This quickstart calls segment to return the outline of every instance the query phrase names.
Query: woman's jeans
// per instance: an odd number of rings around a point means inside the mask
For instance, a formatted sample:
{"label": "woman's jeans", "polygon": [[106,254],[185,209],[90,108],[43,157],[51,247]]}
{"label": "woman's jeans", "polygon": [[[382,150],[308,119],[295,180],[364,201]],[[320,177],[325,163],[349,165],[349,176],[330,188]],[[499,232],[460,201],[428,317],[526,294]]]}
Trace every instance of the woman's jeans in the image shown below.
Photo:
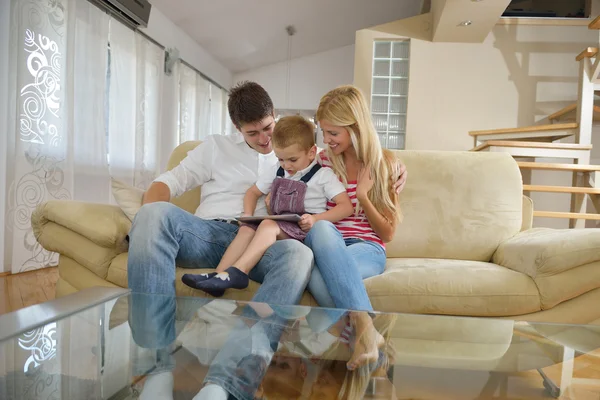
{"label": "woman's jeans", "polygon": [[[210,300],[204,299],[184,299],[175,297],[176,265],[185,268],[215,268],[237,232],[237,226],[223,222],[201,219],[170,203],[159,202],[145,205],[141,208],[134,219],[130,234],[130,245],[128,257],[128,284],[132,292],[130,299],[130,323],[134,340],[139,347],[154,350],[155,372],[173,367],[170,351],[180,328],[195,310]],[[251,327],[241,322],[232,331],[223,349],[235,349],[235,357],[228,351],[216,357],[223,362],[213,362],[205,381],[217,383],[238,399],[252,399],[255,390],[262,380],[263,369],[257,374],[256,362],[244,356],[259,356],[261,365],[269,365],[271,356],[285,324],[281,318],[275,315],[265,320],[259,318],[247,306],[244,315],[257,323]],[[300,242],[293,240],[283,240],[271,246],[250,274],[250,279],[262,283],[252,301],[286,306],[297,304],[306,288],[313,262],[312,252]]]}
{"label": "woman's jeans", "polygon": [[[373,310],[362,279],[364,279],[384,273],[386,261],[386,253],[384,248],[376,243],[353,238],[344,239],[342,235],[332,223],[327,221],[317,221],[310,230],[304,242],[313,252],[315,263],[308,286],[309,290],[315,298],[320,307],[367,311]],[[343,314],[338,311],[328,310],[324,313],[314,309],[308,317],[312,328],[316,330],[326,329],[330,324],[336,321]],[[316,321],[326,316],[330,317],[320,322]]]}

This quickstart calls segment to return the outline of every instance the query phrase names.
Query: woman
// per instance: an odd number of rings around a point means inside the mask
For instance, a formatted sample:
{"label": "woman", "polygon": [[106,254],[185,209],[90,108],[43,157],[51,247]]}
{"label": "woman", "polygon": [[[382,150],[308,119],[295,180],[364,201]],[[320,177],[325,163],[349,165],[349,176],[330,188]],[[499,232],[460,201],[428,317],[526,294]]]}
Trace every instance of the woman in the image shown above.
{"label": "woman", "polygon": [[[392,152],[382,149],[377,133],[372,123],[366,101],[360,90],[353,86],[342,86],[331,91],[322,97],[317,112],[317,118],[323,131],[324,143],[329,147],[319,154],[321,164],[332,168],[344,184],[355,208],[353,215],[335,224],[324,221],[317,221],[307,235],[304,243],[313,250],[316,266],[313,270],[308,288],[321,307],[369,311],[373,310],[363,282],[367,278],[381,274],[384,270],[386,261],[385,242],[391,241],[401,217],[394,182],[401,172],[400,162]],[[377,332],[370,328],[371,321],[364,318],[356,323],[355,329],[364,335],[364,354],[376,354],[374,346],[381,344],[381,338]],[[347,365],[352,369],[366,361],[374,361],[368,360],[354,360]],[[359,313],[365,317],[367,313]]]}
{"label": "woman", "polygon": [[[366,101],[361,92],[355,86],[342,86],[329,92],[321,99],[317,113],[317,118],[323,131],[324,143],[329,147],[319,154],[321,164],[332,168],[344,184],[355,208],[353,215],[335,224],[317,222],[310,231],[305,242],[313,250],[317,268],[313,269],[309,289],[321,307],[342,307],[354,310],[373,310],[362,280],[382,273],[386,263],[385,243],[392,240],[401,215],[393,185],[399,173],[399,162],[392,152],[382,149],[375,129],[372,123]],[[354,294],[348,298],[349,293]]]}

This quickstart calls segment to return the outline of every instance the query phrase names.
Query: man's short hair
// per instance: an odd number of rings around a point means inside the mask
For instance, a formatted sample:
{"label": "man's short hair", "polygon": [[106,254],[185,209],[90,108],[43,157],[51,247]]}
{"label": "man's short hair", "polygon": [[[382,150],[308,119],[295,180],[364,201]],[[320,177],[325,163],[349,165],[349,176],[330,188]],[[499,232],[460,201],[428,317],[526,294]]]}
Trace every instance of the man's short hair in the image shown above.
{"label": "man's short hair", "polygon": [[315,144],[315,125],[304,117],[297,115],[293,116],[288,116],[280,118],[276,124],[272,136],[272,141],[274,146],[280,148],[285,148],[295,144],[299,145],[302,150],[309,151]]}
{"label": "man's short hair", "polygon": [[255,123],[260,121],[269,116],[274,116],[274,108],[273,103],[269,95],[264,88],[257,83],[248,81],[242,81],[232,87],[229,94],[228,107],[231,120],[235,127],[239,129],[243,124],[250,123]]}

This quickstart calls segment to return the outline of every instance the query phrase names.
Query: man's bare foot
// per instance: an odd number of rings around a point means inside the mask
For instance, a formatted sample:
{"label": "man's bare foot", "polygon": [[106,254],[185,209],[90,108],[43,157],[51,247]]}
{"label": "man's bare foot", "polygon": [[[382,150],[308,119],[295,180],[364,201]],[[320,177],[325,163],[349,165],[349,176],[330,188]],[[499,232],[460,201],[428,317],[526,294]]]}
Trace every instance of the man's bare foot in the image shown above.
{"label": "man's bare foot", "polygon": [[354,370],[361,366],[370,364],[378,361],[379,355],[379,350],[385,343],[383,336],[377,331],[373,325],[371,318],[367,313],[352,313],[350,316],[351,323],[355,330],[355,338],[353,354],[347,364],[348,370]]}

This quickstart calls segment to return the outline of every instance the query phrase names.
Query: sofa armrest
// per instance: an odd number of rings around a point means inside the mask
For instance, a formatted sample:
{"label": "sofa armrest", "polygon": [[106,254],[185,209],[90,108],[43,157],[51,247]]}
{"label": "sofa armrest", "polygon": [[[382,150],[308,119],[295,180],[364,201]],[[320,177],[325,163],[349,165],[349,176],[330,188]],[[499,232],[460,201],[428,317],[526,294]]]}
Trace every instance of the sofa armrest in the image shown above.
{"label": "sofa armrest", "polygon": [[557,230],[557,229],[537,228],[524,231],[500,244],[493,257],[494,263],[519,272],[526,274],[534,279],[540,276],[551,276],[584,265],[600,261],[600,229]]}
{"label": "sofa armrest", "polygon": [[[101,247],[111,249],[126,251],[128,246],[125,239],[131,227],[131,223],[118,206],[72,201],[62,201],[52,200],[39,205],[33,213],[31,219],[32,226],[35,237],[39,240],[44,237],[44,229],[51,223],[59,225],[80,235]],[[41,245],[45,244],[40,240]]]}

